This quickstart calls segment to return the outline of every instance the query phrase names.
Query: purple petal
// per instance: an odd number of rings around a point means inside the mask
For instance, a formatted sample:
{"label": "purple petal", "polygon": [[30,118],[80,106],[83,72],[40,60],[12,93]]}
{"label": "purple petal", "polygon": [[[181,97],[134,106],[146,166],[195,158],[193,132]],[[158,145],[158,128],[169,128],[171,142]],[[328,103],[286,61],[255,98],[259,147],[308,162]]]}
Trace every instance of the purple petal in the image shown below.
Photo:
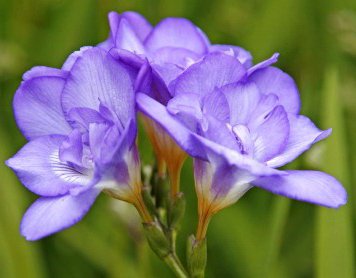
{"label": "purple petal", "polygon": [[140,69],[135,82],[135,91],[144,93],[148,95],[163,104],[167,104],[171,97],[170,92],[169,92],[164,80],[163,80],[161,75],[157,72],[157,68],[152,66],[147,61]]}
{"label": "purple petal", "polygon": [[126,19],[130,24],[138,37],[141,41],[144,41],[152,30],[153,29],[150,23],[141,15],[135,12],[129,11],[127,12],[122,13],[122,17]]}
{"label": "purple petal", "polygon": [[74,128],[80,129],[83,133],[89,129],[89,124],[92,123],[103,123],[107,122],[107,119],[102,116],[99,112],[93,109],[87,108],[79,107],[77,108],[73,108],[68,112],[67,119],[70,124]]}
{"label": "purple petal", "polygon": [[23,236],[30,241],[38,240],[67,228],[75,224],[81,220],[91,207],[99,193],[97,189],[93,189],[76,196],[66,195],[58,197],[40,198],[32,204],[30,208],[26,212],[22,220],[20,229]]}
{"label": "purple petal", "polygon": [[109,52],[112,57],[117,60],[133,68],[138,70],[145,62],[146,61],[144,57],[141,56],[143,55],[136,55],[136,54],[124,49],[116,48],[112,48]]}
{"label": "purple petal", "polygon": [[116,125],[99,124],[95,123],[91,123],[89,126],[89,141],[91,152],[93,156],[94,161],[98,164],[105,164],[111,161],[112,158],[119,146],[120,131]]}
{"label": "purple petal", "polygon": [[163,66],[167,63],[171,63],[181,68],[181,72],[182,71],[193,63],[201,57],[202,56],[190,50],[182,48],[170,47],[164,47],[159,49],[152,54],[150,56],[150,60],[151,59],[153,63],[163,65]]}
{"label": "purple petal", "polygon": [[160,48],[167,47],[171,47],[184,48],[190,50],[199,54],[203,54],[207,51],[207,47],[205,37],[201,34],[202,32],[192,23],[188,20],[183,18],[166,18],[159,23],[153,30],[147,38],[145,42],[146,48],[153,52]]}
{"label": "purple petal", "polygon": [[43,196],[55,196],[68,193],[72,188],[87,186],[91,181],[90,173],[82,173],[75,169],[65,162],[60,161],[59,156],[59,148],[66,138],[65,136],[52,135],[50,136],[43,136],[29,142],[13,157],[6,161],[7,166],[13,169],[25,187],[36,194]]}
{"label": "purple petal", "polygon": [[28,71],[24,73],[23,78],[24,81],[34,78],[39,77],[59,77],[64,78],[66,77],[68,73],[62,70],[55,68],[48,67],[44,66],[35,66]]}
{"label": "purple petal", "polygon": [[139,109],[145,114],[163,127],[172,138],[187,152],[191,155],[195,157],[206,158],[206,154],[199,145],[195,145],[192,138],[193,134],[190,130],[186,127],[176,118],[166,110],[166,107],[161,104],[148,96],[139,92],[136,97],[137,104]]}
{"label": "purple petal", "polygon": [[65,161],[68,162],[73,163],[80,166],[82,165],[83,150],[83,146],[82,135],[78,129],[74,129],[62,143],[59,149],[59,157],[61,161]]}
{"label": "purple petal", "polygon": [[145,52],[145,48],[142,43],[142,42],[136,34],[132,28],[129,22],[124,18],[123,17],[120,21],[119,27],[118,27],[116,35],[115,47],[127,50],[136,54],[144,54]]}
{"label": "purple petal", "polygon": [[336,208],[347,203],[347,193],[340,183],[333,177],[320,171],[286,171],[289,175],[265,177],[254,181],[253,184],[264,189],[283,196],[302,201],[310,202],[315,204],[333,208]]}
{"label": "purple petal", "polygon": [[116,114],[118,118],[123,122],[127,122],[134,114],[134,98],[133,83],[131,73],[125,66],[116,61],[102,49],[97,48],[93,48],[84,52],[80,58],[78,58],[72,69],[68,78],[62,94],[62,105],[66,114],[73,108],[80,107],[84,107],[98,110],[101,102]]}
{"label": "purple petal", "polygon": [[[60,98],[64,86],[65,80],[61,77],[47,76],[28,79],[21,84],[15,95],[13,104],[15,117],[18,125],[24,135],[28,139],[34,139],[40,136],[52,134],[61,134],[66,135],[72,130],[66,121],[61,107]],[[33,76],[35,72],[31,72],[28,77]]]}
{"label": "purple petal", "polygon": [[237,46],[229,45],[211,45],[209,49],[209,52],[222,52],[226,54],[229,54],[237,58],[240,63],[247,68],[250,68],[252,65],[252,56],[249,52],[242,48]]}
{"label": "purple petal", "polygon": [[109,12],[108,16],[110,28],[110,37],[113,38],[113,41],[116,41],[116,35],[122,19],[124,19],[130,24],[130,28],[134,31],[136,36],[138,37],[140,41],[144,41],[145,39],[151,31],[152,27],[144,17],[139,14],[135,12],[132,12],[128,11],[130,12],[125,12],[121,14],[121,15],[115,12]]}
{"label": "purple petal", "polygon": [[87,50],[93,48],[90,46],[83,46],[85,47],[81,47],[80,50],[74,52],[67,58],[62,67],[62,70],[66,71],[70,71],[75,63],[79,57],[81,57],[83,53]]}
{"label": "purple petal", "polygon": [[196,130],[198,124],[203,118],[201,100],[200,96],[196,94],[180,94],[169,101],[167,105],[167,110],[178,118],[187,126],[192,130]]}
{"label": "purple petal", "polygon": [[206,138],[218,144],[226,147],[236,151],[240,151],[240,149],[237,141],[234,135],[229,129],[225,122],[222,122],[211,116],[206,114],[205,119],[207,122],[207,126],[205,130],[203,125],[203,133],[204,138]]}
{"label": "purple petal", "polygon": [[254,129],[250,129],[251,135],[255,143],[254,154],[255,159],[262,161],[266,161],[280,153],[285,147],[288,139],[289,133],[289,123],[287,115],[282,106],[277,106],[267,117],[261,125]]}
{"label": "purple petal", "polygon": [[182,73],[174,82],[173,88],[175,95],[183,93],[195,93],[200,95],[204,95],[211,92],[216,88],[220,88],[227,84],[234,83],[241,80],[241,78],[246,74],[245,68],[234,57],[220,53],[213,53],[204,57],[202,61],[195,63]]}
{"label": "purple petal", "polygon": [[278,61],[279,53],[274,53],[270,58],[257,64],[252,67],[248,69],[248,75],[250,75],[254,72],[260,69],[262,69],[270,66]]}
{"label": "purple petal", "polygon": [[313,144],[327,137],[331,134],[331,129],[326,130],[324,131],[317,128],[310,119],[302,115],[296,116],[290,113],[288,116],[290,124],[290,132],[288,140],[285,148],[282,153],[268,161],[267,164],[271,167],[280,167],[292,161],[305,151],[309,149]]}
{"label": "purple petal", "polygon": [[293,79],[288,75],[279,69],[272,67],[261,69],[256,71],[250,75],[249,80],[254,81],[259,88],[262,94],[275,94],[279,99],[279,103],[284,106],[286,112],[291,113],[298,114],[300,108],[300,104],[299,93],[296,85]]}
{"label": "purple petal", "polygon": [[208,94],[204,97],[202,101],[202,105],[203,113],[207,115],[211,116],[224,123],[226,123],[230,122],[230,111],[227,99],[221,89],[217,89],[212,92],[212,93]]}
{"label": "purple petal", "polygon": [[238,124],[242,124],[246,125],[251,117],[252,113],[256,108],[259,103],[261,96],[257,87],[254,83],[233,83],[235,84],[230,84],[223,87],[222,90],[227,100],[229,106],[230,114],[230,122],[232,126]]}
{"label": "purple petal", "polygon": [[227,163],[249,171],[250,173],[258,176],[265,175],[281,174],[281,171],[276,170],[254,160],[244,155],[242,155],[238,152],[206,139],[192,132],[177,119],[167,111],[164,106],[144,94],[138,94],[136,99],[139,109],[145,114],[154,120],[163,127],[166,131],[177,143],[180,147],[193,157],[199,158],[205,160],[209,160],[212,156],[216,159],[224,159]]}

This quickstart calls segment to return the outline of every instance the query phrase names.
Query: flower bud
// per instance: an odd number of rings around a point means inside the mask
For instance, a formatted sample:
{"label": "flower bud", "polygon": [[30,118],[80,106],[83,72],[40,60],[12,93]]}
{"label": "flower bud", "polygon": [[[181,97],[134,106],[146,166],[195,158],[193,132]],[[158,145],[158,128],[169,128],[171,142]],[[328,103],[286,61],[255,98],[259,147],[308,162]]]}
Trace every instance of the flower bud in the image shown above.
{"label": "flower bud", "polygon": [[161,258],[165,258],[171,251],[169,240],[166,237],[163,231],[159,225],[155,222],[150,222],[152,223],[143,223],[144,231],[149,244],[152,250]]}
{"label": "flower bud", "polygon": [[184,195],[181,191],[175,198],[172,202],[169,214],[169,227],[172,229],[176,229],[180,223],[183,218],[185,211],[186,203]]}

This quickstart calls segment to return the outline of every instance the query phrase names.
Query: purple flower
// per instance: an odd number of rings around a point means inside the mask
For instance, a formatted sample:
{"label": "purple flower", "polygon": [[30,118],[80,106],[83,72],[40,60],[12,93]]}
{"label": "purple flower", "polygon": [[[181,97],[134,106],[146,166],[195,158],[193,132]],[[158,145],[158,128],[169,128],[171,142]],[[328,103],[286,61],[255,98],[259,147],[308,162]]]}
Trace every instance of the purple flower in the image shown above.
{"label": "purple flower", "polygon": [[[108,16],[110,28],[110,35],[108,40],[100,45],[110,51],[116,57],[126,62],[132,66],[140,68],[147,60],[152,69],[145,68],[146,71],[153,71],[153,75],[167,85],[188,67],[196,62],[209,53],[214,52],[221,52],[226,53],[234,57],[238,60],[247,68],[251,67],[252,63],[252,57],[249,52],[237,46],[223,45],[212,45],[206,35],[190,21],[184,18],[165,18],[154,27],[149,24],[146,19],[139,14],[134,12],[126,12],[121,15],[115,12],[110,12]],[[158,101],[165,102],[171,97],[161,91]]]}
{"label": "purple flower", "polygon": [[134,89],[132,72],[124,65],[119,63],[102,49],[86,47],[72,54],[61,69],[42,67],[36,67],[25,73],[21,84],[14,97],[14,110],[17,123],[23,134],[29,141],[17,154],[6,162],[15,172],[23,184],[31,191],[41,197],[26,211],[21,224],[21,233],[29,240],[36,240],[66,228],[78,222],[88,211],[100,192],[104,190],[117,198],[134,203],[141,186],[139,160],[135,143],[136,133]]}
{"label": "purple flower", "polygon": [[186,152],[195,158],[194,167],[200,214],[210,215],[238,200],[251,187],[256,186],[287,197],[320,205],[335,208],[346,203],[347,194],[341,184],[334,178],[322,172],[314,171],[284,171],[275,169],[292,161],[314,144],[330,135],[331,130],[321,131],[306,117],[299,114],[300,104],[298,90],[292,78],[280,70],[269,65],[276,59],[270,59],[248,70],[234,57],[221,53],[213,53],[206,56],[199,62],[191,66],[169,85],[175,97],[169,101],[166,107],[143,93],[137,95],[138,108],[162,126]]}
{"label": "purple flower", "polygon": [[[147,94],[164,105],[173,97],[172,91],[168,86],[174,80],[188,68],[210,53],[225,53],[237,60],[247,69],[252,66],[252,57],[249,52],[237,46],[223,45],[212,45],[206,35],[189,20],[182,18],[166,18],[153,27],[140,15],[134,12],[127,12],[120,14],[111,11],[109,15],[110,33],[109,39],[100,45],[115,57],[139,71],[136,83],[136,90]],[[174,195],[178,192],[179,184],[179,174],[186,155],[172,140],[160,126],[143,116],[144,125],[154,149],[157,160],[159,174],[164,176],[167,167],[171,181],[172,194]]]}

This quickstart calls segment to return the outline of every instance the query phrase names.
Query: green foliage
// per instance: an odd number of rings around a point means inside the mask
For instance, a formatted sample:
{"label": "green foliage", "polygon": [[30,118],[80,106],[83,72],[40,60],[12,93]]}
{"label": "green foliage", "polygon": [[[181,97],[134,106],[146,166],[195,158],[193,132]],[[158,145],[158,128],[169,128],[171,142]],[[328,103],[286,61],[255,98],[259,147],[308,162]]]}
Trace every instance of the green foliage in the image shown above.
{"label": "green foliage", "polygon": [[[119,1],[69,0],[5,0],[0,2],[0,188],[0,277],[172,277],[171,273],[150,251],[145,241],[136,212],[117,201],[113,202],[103,195],[85,219],[73,228],[36,243],[28,243],[20,236],[18,229],[22,214],[34,198],[17,180],[13,173],[2,163],[25,143],[13,120],[11,104],[13,94],[20,82],[22,73],[34,65],[60,66],[68,54],[83,45],[93,45],[105,39],[108,31],[106,13],[111,10],[135,10],[142,13],[154,24],[166,16],[186,16],[205,30],[213,42],[236,44],[249,49],[257,62],[275,52],[281,52],[279,66],[294,77],[300,89],[304,113],[325,128],[333,127],[333,135],[324,142],[318,143],[308,154],[297,161],[298,168],[313,168],[327,171],[341,180],[349,192],[349,201],[346,206],[336,211],[296,202],[254,188],[236,204],[222,211],[212,220],[208,234],[208,251],[207,277],[355,277],[355,225],[356,171],[356,80],[356,2],[351,0],[312,1],[308,0],[252,0],[182,0],[174,1],[152,0],[123,0]],[[177,246],[180,257],[185,257],[184,240],[196,230],[196,207],[190,161],[183,168],[182,185],[187,205]],[[152,162],[152,153],[146,136],[141,130],[139,140],[144,163]]]}

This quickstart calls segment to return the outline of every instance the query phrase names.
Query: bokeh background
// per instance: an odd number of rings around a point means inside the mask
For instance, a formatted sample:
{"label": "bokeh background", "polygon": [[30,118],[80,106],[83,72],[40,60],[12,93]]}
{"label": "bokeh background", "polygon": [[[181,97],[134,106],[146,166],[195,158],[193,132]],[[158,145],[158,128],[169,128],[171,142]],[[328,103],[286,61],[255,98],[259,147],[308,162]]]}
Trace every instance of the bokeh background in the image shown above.
{"label": "bokeh background", "polygon": [[[262,190],[252,189],[235,205],[224,210],[213,219],[208,234],[208,256],[207,277],[355,277],[355,253],[356,141],[356,2],[352,0],[210,0],[141,0],[0,0],[0,277],[172,277],[171,273],[152,253],[143,239],[135,211],[119,202],[113,202],[106,196],[101,196],[84,220],[66,231],[37,242],[26,242],[20,235],[18,229],[21,215],[36,197],[22,187],[12,172],[2,163],[26,142],[14,123],[11,102],[23,72],[36,65],[60,67],[66,56],[83,45],[94,45],[105,39],[108,33],[107,12],[113,10],[120,12],[132,9],[143,14],[154,24],[165,16],[185,16],[202,28],[215,43],[237,44],[251,51],[256,62],[268,57],[274,52],[282,54],[277,65],[294,77],[299,87],[303,103],[302,112],[323,128],[333,127],[333,134],[329,139],[314,146],[310,151],[288,167],[317,169],[329,172],[341,180],[349,193],[349,203],[338,210],[330,210],[276,196]],[[185,258],[185,237],[196,230],[196,200],[193,187],[192,164],[189,160],[183,169],[182,188],[188,198],[188,207],[178,244],[180,255]],[[140,133],[140,146],[144,163],[153,163],[153,158],[146,134]]]}

